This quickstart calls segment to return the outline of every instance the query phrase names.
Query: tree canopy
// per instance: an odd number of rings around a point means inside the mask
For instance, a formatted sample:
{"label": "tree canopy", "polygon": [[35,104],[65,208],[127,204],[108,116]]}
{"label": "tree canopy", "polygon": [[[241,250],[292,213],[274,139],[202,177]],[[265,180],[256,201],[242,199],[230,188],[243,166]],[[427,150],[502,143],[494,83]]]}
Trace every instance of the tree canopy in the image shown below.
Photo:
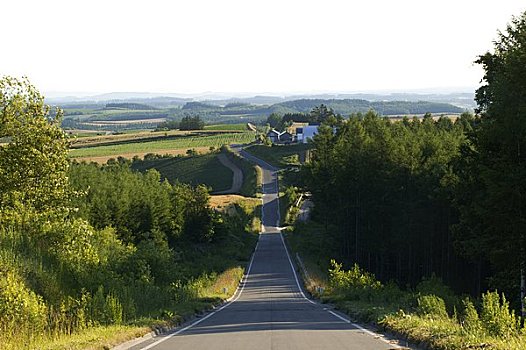
{"label": "tree canopy", "polygon": [[52,112],[49,106],[45,106],[43,96],[25,79],[21,80],[5,76],[0,82],[0,137],[5,143],[0,149],[0,209],[4,216],[8,210],[15,214],[20,207],[29,210],[42,212],[49,211],[56,212],[65,207],[68,196],[68,144],[64,133],[60,126],[62,112],[58,110]]}
{"label": "tree canopy", "polygon": [[204,129],[205,123],[201,119],[199,116],[187,116],[183,117],[179,124],[179,129],[182,130],[199,130]]}

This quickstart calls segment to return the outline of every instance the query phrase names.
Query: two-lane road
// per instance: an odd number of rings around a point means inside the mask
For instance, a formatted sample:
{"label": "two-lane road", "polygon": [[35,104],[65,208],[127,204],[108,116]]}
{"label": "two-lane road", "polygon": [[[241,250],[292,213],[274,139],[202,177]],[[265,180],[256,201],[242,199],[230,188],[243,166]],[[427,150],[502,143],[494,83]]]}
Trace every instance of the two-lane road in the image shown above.
{"label": "two-lane road", "polygon": [[396,349],[400,347],[387,341],[383,338],[349,322],[345,317],[305,297],[300,285],[279,229],[279,214],[277,176],[274,168],[241,151],[244,156],[258,163],[263,169],[264,174],[263,221],[264,230],[260,237],[243,283],[233,300],[219,308],[171,333],[148,340],[131,348],[135,350],[144,349],[166,350],[171,349],[191,350],[276,349],[350,349],[361,350]]}

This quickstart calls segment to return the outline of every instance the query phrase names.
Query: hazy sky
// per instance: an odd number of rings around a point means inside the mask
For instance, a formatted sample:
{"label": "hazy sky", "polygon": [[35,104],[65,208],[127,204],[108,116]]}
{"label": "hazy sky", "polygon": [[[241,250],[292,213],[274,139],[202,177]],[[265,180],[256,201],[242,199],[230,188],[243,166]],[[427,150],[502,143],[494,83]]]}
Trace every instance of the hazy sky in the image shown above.
{"label": "hazy sky", "polygon": [[102,0],[7,0],[2,2],[0,75],[27,76],[42,91],[83,92],[140,91],[163,92],[294,92],[400,90],[436,87],[477,87],[482,76],[482,70],[472,63],[478,55],[490,49],[499,29],[504,30],[512,15],[519,15],[526,7],[524,0],[481,1],[477,0],[343,0],[303,1],[281,0],[142,0],[138,1]]}

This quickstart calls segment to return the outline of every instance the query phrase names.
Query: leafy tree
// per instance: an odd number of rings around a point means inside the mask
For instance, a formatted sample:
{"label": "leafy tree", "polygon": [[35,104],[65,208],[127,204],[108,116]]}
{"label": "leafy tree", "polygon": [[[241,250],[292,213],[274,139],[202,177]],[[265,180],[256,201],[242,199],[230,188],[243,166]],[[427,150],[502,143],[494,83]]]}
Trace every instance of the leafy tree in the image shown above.
{"label": "leafy tree", "polygon": [[9,77],[5,77],[0,80],[0,139],[7,144],[0,147],[0,207],[4,216],[7,210],[18,210],[22,208],[26,211],[44,212],[56,214],[63,212],[67,205],[67,200],[69,196],[67,175],[68,165],[68,144],[64,133],[60,127],[60,122],[62,115],[61,110],[51,112],[50,107],[45,105],[43,97],[27,79],[21,80]]}
{"label": "leafy tree", "polygon": [[[459,196],[462,216],[459,228],[459,244],[471,257],[490,261],[494,272],[492,284],[510,295],[518,296],[521,289],[521,300],[524,300],[526,257],[526,148],[526,12],[520,16],[513,18],[506,31],[498,35],[493,51],[480,56],[476,62],[482,65],[485,72],[482,86],[476,91],[476,99],[481,117],[473,139],[476,152],[467,152],[464,162],[467,168],[464,174],[463,189]],[[522,304],[523,316],[526,309]]]}

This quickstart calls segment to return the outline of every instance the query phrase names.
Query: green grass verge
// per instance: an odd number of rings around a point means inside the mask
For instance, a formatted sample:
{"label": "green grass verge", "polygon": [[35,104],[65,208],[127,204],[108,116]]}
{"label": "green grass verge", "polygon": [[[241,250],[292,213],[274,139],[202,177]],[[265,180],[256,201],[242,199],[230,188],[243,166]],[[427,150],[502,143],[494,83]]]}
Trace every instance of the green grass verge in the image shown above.
{"label": "green grass verge", "polygon": [[307,144],[295,144],[291,145],[274,145],[270,146],[260,145],[254,145],[244,149],[248,152],[274,166],[279,168],[283,168],[300,165],[300,159],[303,158],[305,153],[311,146]]}
{"label": "green grass verge", "polygon": [[170,310],[164,310],[164,318],[142,318],[123,325],[94,326],[71,334],[60,334],[52,337],[48,336],[30,340],[21,335],[20,339],[12,338],[2,343],[2,350],[36,349],[41,350],[106,350],[127,341],[144,335],[154,330],[165,329],[177,326],[197,314],[211,309],[233,295],[245,270],[239,266],[227,270],[205,282],[199,293],[199,298],[174,305]]}
{"label": "green grass verge", "polygon": [[164,151],[170,149],[180,149],[200,147],[213,147],[218,148],[224,145],[235,143],[248,143],[254,140],[254,132],[247,132],[245,133],[236,133],[207,136],[193,136],[183,137],[167,140],[144,142],[139,142],[99,146],[84,148],[70,150],[70,157],[74,158],[85,157],[118,156],[123,154],[138,153],[154,153],[158,151]]}
{"label": "green grass verge", "polygon": [[325,303],[330,303],[356,321],[375,324],[412,342],[423,345],[428,349],[450,350],[479,349],[512,350],[526,349],[526,329],[510,309],[508,303],[495,292],[488,292],[479,300],[474,302],[458,297],[436,277],[424,280],[412,290],[402,290],[393,283],[383,284],[375,280],[374,276],[356,266],[348,271],[331,268],[328,257],[339,248],[326,239],[323,225],[312,222],[308,224],[299,223],[294,229],[288,230],[285,236],[294,256],[300,255],[303,278],[307,291]]}
{"label": "green grass verge", "polygon": [[222,165],[217,158],[217,153],[209,153],[209,154],[184,157],[163,157],[159,158],[151,157],[147,157],[143,160],[135,160],[132,164],[132,169],[144,172],[151,169],[156,169],[160,173],[162,178],[167,180],[173,184],[177,182],[188,183],[194,185],[203,184],[211,188],[213,192],[226,190],[230,188],[232,184],[233,173],[230,169]]}

